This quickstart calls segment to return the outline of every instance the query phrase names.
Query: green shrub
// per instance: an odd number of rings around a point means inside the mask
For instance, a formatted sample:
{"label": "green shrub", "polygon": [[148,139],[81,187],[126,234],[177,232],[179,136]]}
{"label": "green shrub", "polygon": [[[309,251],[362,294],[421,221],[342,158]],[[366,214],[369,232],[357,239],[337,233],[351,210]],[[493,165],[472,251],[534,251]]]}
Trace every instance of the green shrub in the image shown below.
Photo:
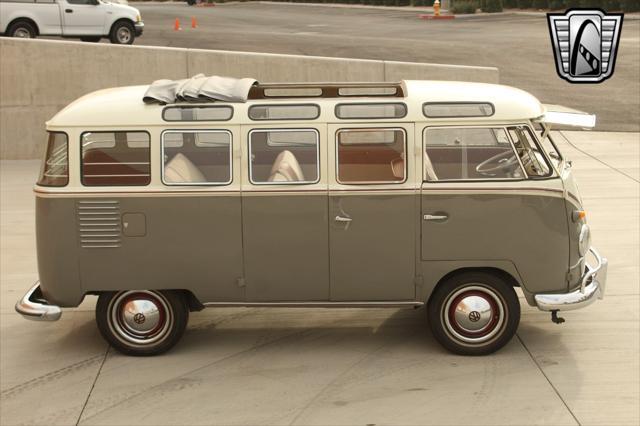
{"label": "green shrub", "polygon": [[602,1],[603,5],[603,9],[606,11],[620,10],[620,4],[618,0],[604,0]]}
{"label": "green shrub", "polygon": [[586,8],[602,8],[604,7],[603,2],[602,0],[580,0],[579,3],[579,7]]}
{"label": "green shrub", "polygon": [[545,9],[549,8],[549,1],[547,0],[533,0],[532,3],[532,7],[536,9]]}
{"label": "green shrub", "polygon": [[517,8],[517,0],[503,0],[503,7],[506,8]]}
{"label": "green shrub", "polygon": [[532,7],[532,0],[517,0],[517,7],[523,9],[527,9]]}
{"label": "green shrub", "polygon": [[622,11],[627,12],[636,12],[640,11],[640,1],[638,0],[619,0],[620,7]]}
{"label": "green shrub", "polygon": [[564,0],[564,7],[568,9],[569,8],[575,8],[580,7],[580,1],[582,0]]}
{"label": "green shrub", "polygon": [[483,12],[491,13],[502,12],[503,8],[502,0],[481,0],[481,8]]}
{"label": "green shrub", "polygon": [[468,0],[461,1],[457,0],[452,3],[451,10],[454,14],[473,14],[476,12],[478,4],[474,1]]}
{"label": "green shrub", "polygon": [[549,9],[556,10],[560,9],[564,9],[564,1],[562,0],[549,0]]}

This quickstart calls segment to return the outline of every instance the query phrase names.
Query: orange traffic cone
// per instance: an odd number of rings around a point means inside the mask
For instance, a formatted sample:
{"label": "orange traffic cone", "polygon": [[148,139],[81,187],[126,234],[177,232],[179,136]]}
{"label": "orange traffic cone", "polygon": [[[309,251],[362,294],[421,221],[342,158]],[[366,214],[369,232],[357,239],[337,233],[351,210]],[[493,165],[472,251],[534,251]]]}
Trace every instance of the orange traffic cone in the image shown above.
{"label": "orange traffic cone", "polygon": [[174,27],[174,31],[181,31],[182,29],[180,25],[180,22],[178,18],[175,19]]}
{"label": "orange traffic cone", "polygon": [[192,17],[191,20],[191,27],[192,29],[196,29],[198,27],[196,18],[194,17]]}

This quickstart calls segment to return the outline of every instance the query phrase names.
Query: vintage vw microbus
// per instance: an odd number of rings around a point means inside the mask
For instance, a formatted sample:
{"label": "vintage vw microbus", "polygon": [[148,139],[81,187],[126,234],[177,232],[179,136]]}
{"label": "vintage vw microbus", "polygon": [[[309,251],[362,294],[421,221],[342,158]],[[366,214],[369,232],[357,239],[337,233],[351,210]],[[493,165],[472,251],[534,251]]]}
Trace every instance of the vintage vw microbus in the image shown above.
{"label": "vintage vw microbus", "polygon": [[519,286],[528,304],[551,313],[554,322],[563,322],[556,312],[584,307],[604,295],[607,262],[590,244],[590,233],[569,161],[562,156],[549,134],[551,123],[593,128],[596,117],[561,107],[544,105],[524,91],[500,85],[436,81],[403,81],[399,83],[255,84],[248,90],[246,102],[214,101],[143,103],[148,85],[101,90],[74,101],[47,123],[48,142],[41,174],[35,188],[39,280],[16,305],[16,310],[27,318],[50,321],[59,319],[62,307],[77,307],[87,295],[97,295],[96,320],[101,334],[120,352],[135,355],[159,354],[171,348],[184,332],[190,312],[209,307],[250,306],[299,307],[425,307],[433,334],[444,347],[458,354],[488,354],[507,344],[519,325],[520,305],[514,288]]}

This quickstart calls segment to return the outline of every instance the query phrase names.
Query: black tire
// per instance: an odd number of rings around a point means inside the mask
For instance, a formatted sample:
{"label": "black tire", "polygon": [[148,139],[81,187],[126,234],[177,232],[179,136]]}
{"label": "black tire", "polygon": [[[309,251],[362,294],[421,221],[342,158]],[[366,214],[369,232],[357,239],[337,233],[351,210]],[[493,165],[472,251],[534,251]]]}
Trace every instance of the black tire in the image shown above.
{"label": "black tire", "polygon": [[520,305],[513,287],[497,274],[477,271],[461,273],[448,279],[437,287],[428,302],[427,311],[431,330],[436,340],[451,352],[462,355],[485,355],[495,352],[507,344],[515,334],[520,320]]}
{"label": "black tire", "polygon": [[130,45],[134,42],[135,38],[135,30],[133,25],[130,21],[122,20],[114,23],[111,29],[109,37],[111,43],[116,44]]}
{"label": "black tire", "polygon": [[108,292],[100,294],[96,308],[96,320],[98,328],[106,341],[123,354],[138,356],[149,356],[164,353],[174,346],[181,338],[187,325],[189,314],[189,309],[185,299],[181,293],[170,291],[159,291],[138,290],[134,291]]}
{"label": "black tire", "polygon": [[99,36],[89,36],[85,37],[81,37],[80,40],[84,42],[88,42],[95,43],[99,42],[101,39],[101,37]]}
{"label": "black tire", "polygon": [[29,38],[36,38],[37,34],[36,28],[31,22],[25,21],[18,21],[11,24],[7,30],[6,35],[10,37]]}

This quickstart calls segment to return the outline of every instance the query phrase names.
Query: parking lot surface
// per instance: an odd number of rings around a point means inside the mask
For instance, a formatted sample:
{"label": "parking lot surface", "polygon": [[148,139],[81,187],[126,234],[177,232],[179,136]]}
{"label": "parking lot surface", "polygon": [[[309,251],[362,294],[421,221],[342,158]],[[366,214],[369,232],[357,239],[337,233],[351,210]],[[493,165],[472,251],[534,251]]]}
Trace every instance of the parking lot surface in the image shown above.
{"label": "parking lot surface", "polygon": [[99,335],[94,322],[94,298],[88,297],[80,308],[65,310],[60,321],[52,323],[27,322],[13,311],[13,305],[37,278],[34,227],[34,199],[31,189],[39,167],[38,161],[2,161],[1,174],[0,421],[2,425],[26,424],[147,425],[189,424],[314,425],[390,424],[559,425],[635,425],[639,424],[640,274],[640,134],[564,132],[570,143],[558,134],[561,150],[572,159],[593,233],[595,246],[611,260],[606,298],[587,308],[563,314],[568,322],[557,326],[543,313],[523,304],[523,317],[516,337],[501,352],[485,357],[458,357],[443,350],[429,334],[424,310],[219,308],[193,313],[184,339],[168,354],[151,358],[126,357],[110,349]]}
{"label": "parking lot surface", "polygon": [[[189,7],[184,3],[162,4],[130,3],[140,9],[145,25],[145,33],[135,44],[341,57],[499,67],[501,83],[527,90],[544,102],[565,105],[598,114],[598,129],[616,131],[640,131],[640,20],[625,16],[614,77],[601,84],[573,85],[559,78],[556,73],[545,14],[521,15],[511,14],[487,15],[443,21],[427,21],[419,19],[416,11],[380,10],[358,8],[249,3],[220,4],[215,7]],[[176,17],[181,21],[182,31],[173,31]],[[448,75],[437,74],[427,78],[446,80]],[[191,29],[191,17],[196,18],[198,28]]]}

